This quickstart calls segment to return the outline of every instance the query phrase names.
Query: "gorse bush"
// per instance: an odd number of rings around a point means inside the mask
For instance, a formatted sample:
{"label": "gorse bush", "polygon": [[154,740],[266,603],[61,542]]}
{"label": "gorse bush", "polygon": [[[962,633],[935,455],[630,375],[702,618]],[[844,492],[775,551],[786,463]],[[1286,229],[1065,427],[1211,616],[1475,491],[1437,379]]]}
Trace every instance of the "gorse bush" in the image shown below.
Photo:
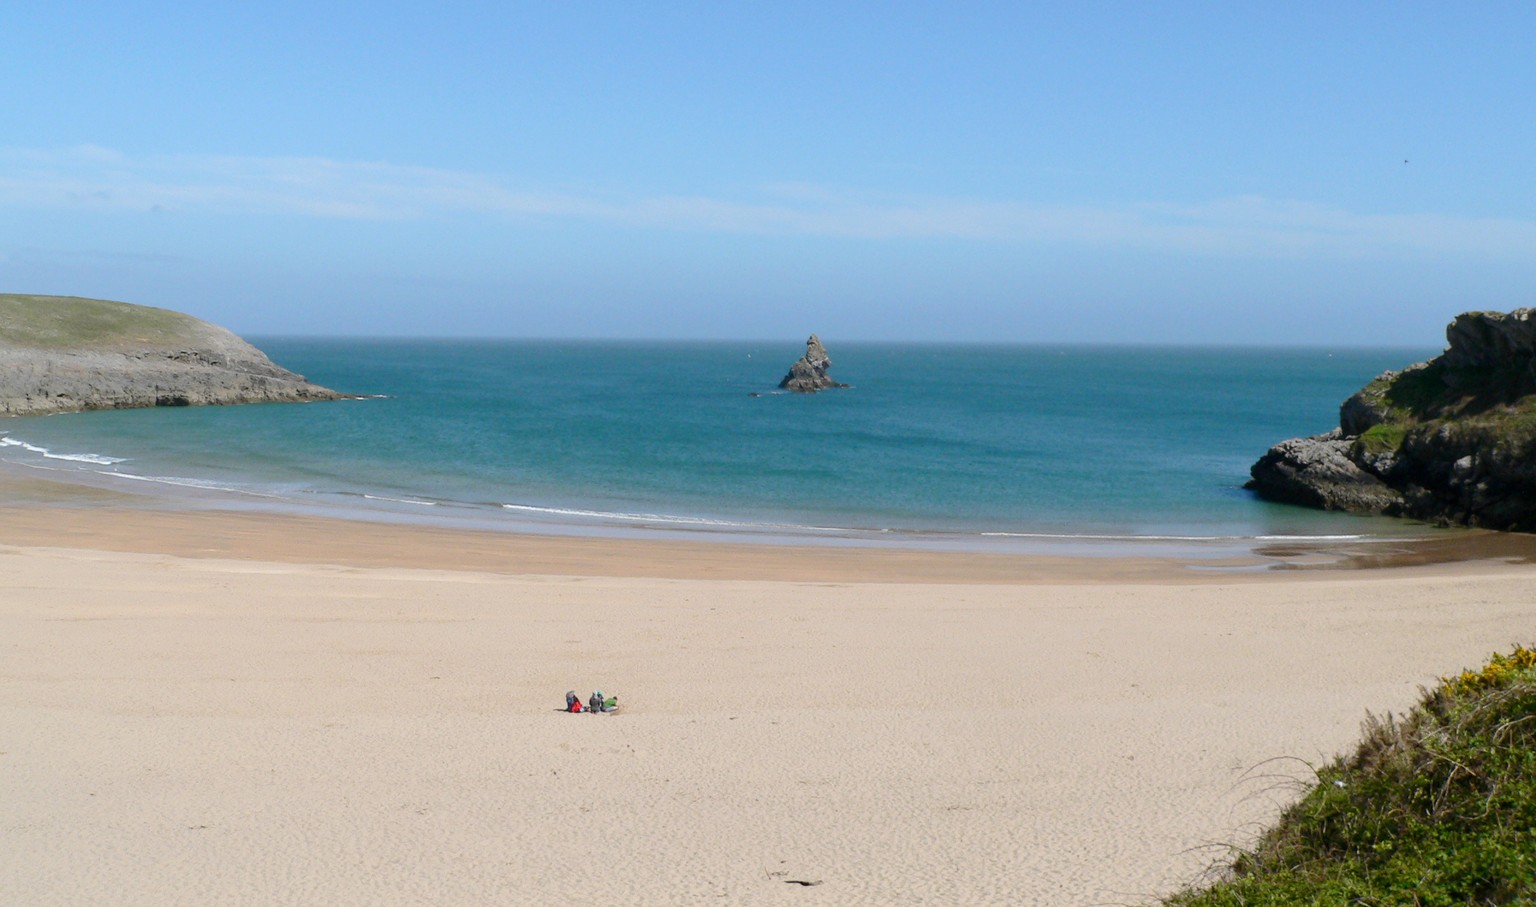
{"label": "gorse bush", "polygon": [[1536,904],[1536,651],[1519,645],[1509,654],[1495,654],[1484,667],[1447,677],[1402,719],[1369,717],[1357,751],[1317,771],[1317,784],[1232,866],[1227,879],[1207,889],[1180,893],[1164,903],[1181,907],[1263,907],[1267,905],[1334,905],[1354,907],[1463,907],[1467,905]]}
{"label": "gorse bush", "polygon": [[1467,696],[1485,690],[1495,689],[1513,682],[1523,673],[1536,669],[1536,650],[1518,646],[1508,655],[1495,653],[1482,669],[1477,671],[1465,670],[1458,675],[1442,678],[1442,686],[1448,694]]}

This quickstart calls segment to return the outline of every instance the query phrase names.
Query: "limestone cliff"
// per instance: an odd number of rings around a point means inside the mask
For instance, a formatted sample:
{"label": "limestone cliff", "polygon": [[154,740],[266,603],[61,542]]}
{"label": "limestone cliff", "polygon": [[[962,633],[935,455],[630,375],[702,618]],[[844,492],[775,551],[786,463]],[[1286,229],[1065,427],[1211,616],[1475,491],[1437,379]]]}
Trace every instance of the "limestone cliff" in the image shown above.
{"label": "limestone cliff", "polygon": [[1249,487],[1267,499],[1331,509],[1405,516],[1440,523],[1530,532],[1536,530],[1536,309],[1521,309],[1510,313],[1476,312],[1461,314],[1447,328],[1448,349],[1433,360],[1381,375],[1341,405],[1339,428],[1327,434],[1284,442],[1272,449],[1252,467]]}
{"label": "limestone cliff", "polygon": [[0,415],[22,415],[97,409],[267,402],[292,402],[340,399],[345,395],[313,384],[271,362],[265,354],[225,329],[174,311],[116,302],[72,297],[0,295]]}
{"label": "limestone cliff", "polygon": [[832,379],[827,373],[831,365],[830,357],[818,337],[812,333],[807,342],[807,347],[805,356],[793,363],[789,372],[779,384],[779,388],[802,393],[811,393],[828,388],[848,387]]}

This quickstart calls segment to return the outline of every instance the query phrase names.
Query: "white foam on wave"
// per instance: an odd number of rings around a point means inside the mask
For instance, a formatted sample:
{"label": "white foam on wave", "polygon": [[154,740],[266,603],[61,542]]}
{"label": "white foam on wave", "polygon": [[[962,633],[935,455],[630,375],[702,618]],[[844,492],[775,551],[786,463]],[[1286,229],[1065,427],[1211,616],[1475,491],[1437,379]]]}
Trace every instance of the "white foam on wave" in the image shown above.
{"label": "white foam on wave", "polygon": [[1202,536],[1111,534],[1065,533],[1039,533],[996,531],[985,531],[978,534],[984,537],[988,537],[1070,541],[1084,540],[1126,542],[1137,541],[1164,541],[1195,542],[1232,540],[1238,538],[1234,536]]}
{"label": "white foam on wave", "polygon": [[0,447],[18,447],[29,452],[38,454],[48,459],[87,463],[87,464],[108,466],[127,461],[126,459],[91,453],[75,454],[66,454],[56,453],[48,448],[36,445],[8,436],[2,436],[0,440]]}
{"label": "white foam on wave", "polygon": [[1262,535],[1254,537],[1260,541],[1292,541],[1296,542],[1307,541],[1388,541],[1388,539],[1356,534],[1343,534],[1339,535]]}
{"label": "white foam on wave", "polygon": [[545,516],[637,524],[685,526],[709,529],[799,533],[825,533],[859,537],[902,536],[916,539],[957,540],[972,537],[1042,542],[1141,543],[1173,543],[1196,544],[1273,542],[1328,543],[1388,541],[1383,538],[1359,534],[1298,535],[1215,535],[1055,533],[1006,531],[956,532],[883,527],[861,529],[797,524],[745,521],[663,514],[552,507],[503,503],[501,509]]}
{"label": "white foam on wave", "polygon": [[107,466],[125,462],[125,458],[116,458],[93,454],[56,454],[49,452],[43,454],[46,458],[87,463],[95,465]]}
{"label": "white foam on wave", "polygon": [[397,498],[363,493],[365,494],[360,495],[365,499],[392,503],[409,504],[425,506],[438,506],[438,502],[432,501]]}
{"label": "white foam on wave", "polygon": [[118,471],[104,471],[99,474],[111,477],[163,485],[238,494],[254,497],[277,499],[284,498],[281,494],[261,492],[215,481],[174,476],[159,476],[143,475]]}
{"label": "white foam on wave", "polygon": [[501,509],[545,515],[626,522],[637,522],[695,526],[712,528],[818,532],[856,532],[852,529],[791,524],[761,523],[663,514],[616,512],[566,508],[542,507],[530,505],[503,503]]}

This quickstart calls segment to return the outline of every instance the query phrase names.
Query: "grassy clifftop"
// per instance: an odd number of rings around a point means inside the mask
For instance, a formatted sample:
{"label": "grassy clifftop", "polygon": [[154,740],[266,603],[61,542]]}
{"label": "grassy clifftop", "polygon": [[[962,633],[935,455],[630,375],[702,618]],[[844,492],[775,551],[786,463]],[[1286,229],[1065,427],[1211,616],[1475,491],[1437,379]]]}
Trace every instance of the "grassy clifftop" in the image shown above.
{"label": "grassy clifftop", "polygon": [[338,399],[343,396],[276,365],[267,356],[226,329],[174,311],[119,302],[71,297],[0,294],[0,415],[28,415],[96,409],[268,402],[301,402]]}
{"label": "grassy clifftop", "polygon": [[1380,429],[1390,429],[1399,436],[1421,426],[1440,426],[1453,419],[1468,424],[1478,423],[1491,425],[1512,421],[1524,421],[1536,414],[1536,388],[1530,385],[1521,371],[1490,368],[1452,368],[1439,360],[1416,367],[1378,377],[1358,393],[1356,399],[1361,410],[1369,412],[1371,421],[1376,423],[1361,434],[1363,438]]}
{"label": "grassy clifftop", "polygon": [[1317,785],[1233,866],[1230,879],[1205,890],[1185,892],[1165,902],[1168,907],[1277,907],[1281,905],[1336,905],[1340,907],[1453,907],[1536,903],[1536,650],[1517,647],[1511,654],[1494,656],[1486,666],[1447,678],[1402,720],[1371,719],[1356,753],[1319,770]]}
{"label": "grassy clifftop", "polygon": [[112,301],[76,297],[0,294],[0,342],[47,350],[116,349],[131,346],[164,346],[203,338],[209,325],[190,316],[169,310]]}

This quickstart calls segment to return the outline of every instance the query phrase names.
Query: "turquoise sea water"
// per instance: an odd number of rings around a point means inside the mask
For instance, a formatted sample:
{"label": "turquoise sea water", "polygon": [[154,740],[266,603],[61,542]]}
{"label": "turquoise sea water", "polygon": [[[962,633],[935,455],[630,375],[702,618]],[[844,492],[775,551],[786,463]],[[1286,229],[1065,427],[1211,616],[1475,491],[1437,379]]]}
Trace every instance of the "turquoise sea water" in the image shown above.
{"label": "turquoise sea water", "polygon": [[1334,427],[1340,402],[1376,374],[1433,356],[1435,349],[1349,350],[910,345],[829,342],[835,376],[853,387],[806,396],[778,393],[774,386],[804,347],[798,343],[647,343],[257,339],[274,360],[322,384],[368,398],[334,403],[114,411],[0,421],[0,457],[20,465],[71,471],[94,482],[224,505],[336,510],[364,516],[554,532],[689,532],[869,542],[888,539],[988,548],[1035,538],[1258,539],[1279,536],[1392,536],[1416,530],[1398,521],[1332,515],[1259,502],[1241,488],[1252,462],[1276,441]]}

